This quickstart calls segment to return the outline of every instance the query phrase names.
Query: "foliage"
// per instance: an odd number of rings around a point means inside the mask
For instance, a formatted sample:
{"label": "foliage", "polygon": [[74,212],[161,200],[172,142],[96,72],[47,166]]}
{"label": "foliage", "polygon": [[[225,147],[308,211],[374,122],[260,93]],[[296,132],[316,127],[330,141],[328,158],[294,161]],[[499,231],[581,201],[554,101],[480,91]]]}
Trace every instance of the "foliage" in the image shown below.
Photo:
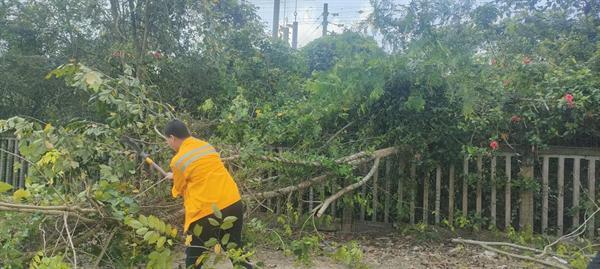
{"label": "foliage", "polygon": [[353,241],[336,248],[338,249],[331,255],[336,261],[340,262],[345,265],[349,268],[368,268],[362,261],[364,255],[362,250],[357,242]]}

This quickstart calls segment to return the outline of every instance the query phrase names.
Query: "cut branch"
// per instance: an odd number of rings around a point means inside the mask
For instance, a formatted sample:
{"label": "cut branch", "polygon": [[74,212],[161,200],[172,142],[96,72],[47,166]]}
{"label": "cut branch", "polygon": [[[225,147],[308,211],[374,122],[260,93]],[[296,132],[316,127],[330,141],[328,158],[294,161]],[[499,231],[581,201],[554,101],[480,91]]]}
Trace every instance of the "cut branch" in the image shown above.
{"label": "cut branch", "polygon": [[[529,261],[534,262],[548,266],[556,268],[564,269],[568,269],[568,267],[564,265],[551,262],[534,258],[529,256],[521,255],[508,252],[489,246],[492,245],[503,245],[510,246],[515,248],[532,250],[529,248],[512,244],[502,244],[499,242],[487,242],[471,240],[459,239],[452,239],[453,244],[454,243],[469,244],[476,245],[480,246],[488,250],[501,254],[511,257]],[[536,252],[540,252],[540,250],[535,250]]]}
{"label": "cut branch", "polygon": [[258,199],[265,199],[277,197],[285,195],[292,192],[308,188],[314,184],[319,183],[325,181],[330,174],[323,174],[325,175],[318,176],[302,182],[296,185],[286,187],[271,191],[264,192],[253,194],[246,194],[242,195],[243,199],[253,198]]}
{"label": "cut branch", "polygon": [[316,216],[318,217],[322,216],[330,204],[334,201],[338,199],[345,194],[354,190],[359,187],[363,185],[372,177],[379,167],[380,159],[382,157],[377,157],[374,162],[373,166],[367,175],[360,181],[353,184],[347,186],[328,198],[320,205],[313,210],[318,210]]}

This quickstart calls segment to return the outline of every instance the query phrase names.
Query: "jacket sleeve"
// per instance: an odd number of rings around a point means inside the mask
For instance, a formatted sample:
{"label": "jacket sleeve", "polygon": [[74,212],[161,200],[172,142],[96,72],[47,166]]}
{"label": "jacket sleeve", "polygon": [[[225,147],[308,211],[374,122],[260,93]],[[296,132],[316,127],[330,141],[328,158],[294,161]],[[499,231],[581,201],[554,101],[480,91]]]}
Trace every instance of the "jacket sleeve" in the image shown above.
{"label": "jacket sleeve", "polygon": [[182,195],[185,188],[186,182],[185,176],[184,175],[180,170],[173,166],[171,166],[171,168],[173,175],[173,180],[172,195],[175,199],[177,196]]}

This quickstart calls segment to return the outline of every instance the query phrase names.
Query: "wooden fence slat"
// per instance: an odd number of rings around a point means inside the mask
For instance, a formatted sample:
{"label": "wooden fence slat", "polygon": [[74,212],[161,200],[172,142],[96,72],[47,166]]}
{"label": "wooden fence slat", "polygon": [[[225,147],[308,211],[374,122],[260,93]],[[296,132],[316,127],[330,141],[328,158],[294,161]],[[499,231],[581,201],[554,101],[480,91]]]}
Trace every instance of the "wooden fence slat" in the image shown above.
{"label": "wooden fence slat", "polygon": [[389,223],[390,202],[391,190],[391,167],[392,165],[391,158],[386,159],[386,170],[384,180],[385,184],[385,188],[384,192],[385,194],[384,209],[384,223]]}
{"label": "wooden fence slat", "polygon": [[409,211],[410,217],[409,215],[410,220],[410,224],[414,225],[415,223],[415,210],[416,190],[416,184],[414,184],[416,181],[416,163],[412,161],[410,170],[411,184],[412,182],[411,187],[410,207]]}
{"label": "wooden fence slat", "polygon": [[21,161],[21,167],[19,177],[19,183],[18,187],[20,188],[24,188],[25,186],[25,178],[27,166],[27,164],[23,158]]}
{"label": "wooden fence slat", "polygon": [[429,183],[430,175],[428,171],[423,178],[423,186],[424,190],[423,195],[423,223],[428,224],[429,210]]}
{"label": "wooden fence slat", "polygon": [[[4,179],[7,183],[13,185],[13,176],[14,168],[13,170],[15,156],[11,154],[7,154],[8,156],[7,160],[6,176]],[[13,139],[9,139],[8,144],[7,151],[13,153],[14,155],[14,141]]]}
{"label": "wooden fence slat", "polygon": [[398,217],[397,221],[401,220],[402,213],[404,213],[402,209],[404,208],[403,203],[404,202],[403,197],[404,197],[403,192],[403,181],[405,177],[406,173],[405,168],[406,170],[406,162],[403,161],[405,160],[400,160],[399,167],[397,193],[398,198],[397,199],[397,203],[396,208],[399,217]]}
{"label": "wooden fence slat", "polygon": [[[4,151],[0,151],[0,182],[4,182],[6,179],[5,175],[4,177],[6,166],[6,154]],[[7,142],[6,140],[2,139],[0,139],[0,149],[5,149],[5,146],[4,146]]]}
{"label": "wooden fence slat", "polygon": [[449,184],[448,191],[449,195],[448,200],[448,220],[450,224],[453,224],[454,208],[454,204],[455,202],[454,197],[455,193],[454,192],[454,172],[455,168],[453,164],[451,164],[449,170]]}
{"label": "wooden fence slat", "polygon": [[469,177],[468,179],[469,171],[469,161],[468,157],[464,157],[463,168],[463,174],[462,197],[462,212],[464,217],[468,216],[468,183]]}
{"label": "wooden fence slat", "polygon": [[[337,209],[337,205],[336,201],[338,200],[334,200],[331,204],[331,215],[334,219],[336,217]],[[331,194],[333,194],[337,192],[337,184],[334,184],[337,182],[334,182],[331,187]]]}
{"label": "wooden fence slat", "polygon": [[440,211],[441,195],[441,185],[442,169],[440,165],[438,165],[436,169],[436,184],[435,189],[436,187],[435,208],[435,223],[439,225],[440,220],[440,216],[441,210]]}
{"label": "wooden fence slat", "polygon": [[314,188],[312,187],[310,187],[309,192],[309,212],[312,212],[314,207]]}
{"label": "wooden fence slat", "polygon": [[12,183],[15,189],[19,187],[20,175],[21,169],[23,168],[15,169],[17,170],[14,169],[17,164],[22,162],[22,160],[17,156],[21,156],[19,154],[19,146],[18,140],[15,139],[13,143],[14,149],[13,169],[13,175],[12,179],[13,183]]}
{"label": "wooden fence slat", "polygon": [[548,227],[548,208],[549,200],[548,202],[549,190],[549,157],[545,157],[543,158],[542,177],[542,222],[541,226],[542,232],[543,233],[545,234]]}
{"label": "wooden fence slat", "polygon": [[497,204],[496,197],[496,170],[497,160],[496,156],[493,156],[491,162],[491,221],[495,227],[497,223],[496,218],[496,202]]}
{"label": "wooden fence slat", "polygon": [[578,227],[579,225],[579,220],[580,216],[579,212],[580,192],[581,185],[580,176],[581,169],[580,163],[581,165],[581,159],[579,158],[575,158],[574,160],[573,175],[573,211],[574,209],[572,220],[572,227]]}
{"label": "wooden fence slat", "polygon": [[376,222],[377,220],[377,208],[379,207],[378,196],[378,183],[379,169],[376,169],[374,173],[372,181],[373,183],[373,187],[372,194],[373,198],[372,200],[373,212],[371,217],[371,221]]}
{"label": "wooden fence slat", "polygon": [[[360,208],[360,220],[364,222],[365,220],[366,211],[365,206],[361,205]],[[366,199],[366,185],[368,184],[363,184],[363,186],[361,188],[361,197],[364,199]]]}
{"label": "wooden fence slat", "polygon": [[505,190],[505,228],[511,227],[511,219],[512,215],[511,204],[511,181],[512,177],[511,156],[506,154],[505,159],[505,174],[507,182],[506,181]]}
{"label": "wooden fence slat", "polygon": [[303,198],[304,194],[304,190],[299,190],[297,196],[298,203],[297,208],[298,214],[301,215],[303,214],[303,205],[304,203]]}
{"label": "wooden fence slat", "polygon": [[557,209],[557,228],[558,236],[561,236],[563,233],[563,225],[564,203],[564,188],[565,158],[563,157],[559,157],[558,180],[558,186]]}
{"label": "wooden fence slat", "polygon": [[[589,159],[588,174],[588,192],[589,200],[591,201],[595,201],[595,195],[596,173],[596,160],[594,159]],[[595,218],[591,218],[588,222],[588,236],[590,239],[594,237],[595,225]]]}
{"label": "wooden fence slat", "polygon": [[476,214],[481,217],[482,209],[482,194],[483,168],[483,164],[482,157],[480,154],[477,159],[477,176],[476,197]]}

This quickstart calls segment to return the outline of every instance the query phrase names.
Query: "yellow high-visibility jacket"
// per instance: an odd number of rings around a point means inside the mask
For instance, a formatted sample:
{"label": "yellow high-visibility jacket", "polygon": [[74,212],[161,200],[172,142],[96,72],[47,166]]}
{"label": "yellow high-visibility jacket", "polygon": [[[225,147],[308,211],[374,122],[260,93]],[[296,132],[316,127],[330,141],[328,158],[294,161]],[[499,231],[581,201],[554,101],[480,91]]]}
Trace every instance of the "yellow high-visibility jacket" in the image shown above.
{"label": "yellow high-visibility jacket", "polygon": [[219,209],[223,209],[233,204],[241,199],[238,187],[221,160],[219,155],[215,148],[208,143],[196,138],[191,137],[184,140],[180,148],[177,153],[170,162],[170,167],[173,173],[173,181],[172,194],[174,198],[182,195],[184,202],[185,212],[184,233],[188,230],[191,223],[213,213],[212,204],[216,204]]}

